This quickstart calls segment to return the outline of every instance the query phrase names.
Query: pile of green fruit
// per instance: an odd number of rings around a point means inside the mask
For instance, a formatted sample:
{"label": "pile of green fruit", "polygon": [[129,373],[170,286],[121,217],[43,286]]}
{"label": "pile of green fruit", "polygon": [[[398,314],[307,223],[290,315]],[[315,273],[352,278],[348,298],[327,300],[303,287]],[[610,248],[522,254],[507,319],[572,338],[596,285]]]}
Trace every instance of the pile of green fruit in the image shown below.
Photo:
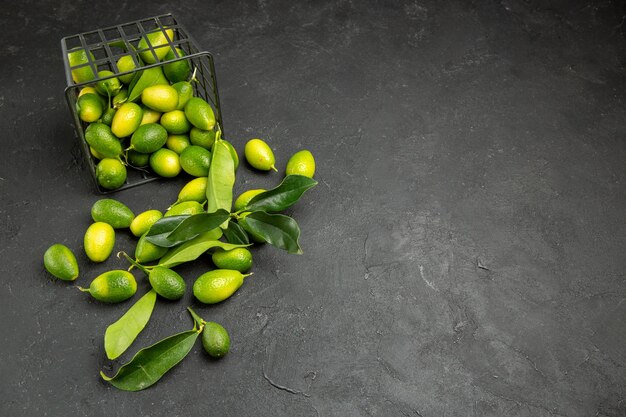
{"label": "pile of green fruit", "polygon": [[[87,64],[89,60],[85,49],[73,49],[68,54],[68,61],[72,67],[79,66],[71,72],[75,83],[95,82],[82,88],[78,94],[76,108],[78,116],[85,125],[84,136],[93,157],[98,161],[96,167],[96,179],[101,187],[108,190],[118,189],[125,184],[127,177],[127,165],[139,169],[150,169],[160,176],[169,178],[177,176],[183,171],[194,177],[206,176],[211,157],[210,152],[219,129],[212,106],[203,98],[194,96],[193,83],[195,79],[189,60],[170,61],[186,55],[180,47],[172,49],[168,44],[166,36],[171,40],[175,38],[173,29],[166,28],[148,34],[138,42],[136,58],[140,61],[140,69],[145,64],[152,64],[163,61],[163,65],[118,76],[108,70],[95,71]],[[131,55],[127,54],[120,57],[116,63],[119,73],[136,70],[137,66]],[[146,37],[155,51],[147,49]]]}

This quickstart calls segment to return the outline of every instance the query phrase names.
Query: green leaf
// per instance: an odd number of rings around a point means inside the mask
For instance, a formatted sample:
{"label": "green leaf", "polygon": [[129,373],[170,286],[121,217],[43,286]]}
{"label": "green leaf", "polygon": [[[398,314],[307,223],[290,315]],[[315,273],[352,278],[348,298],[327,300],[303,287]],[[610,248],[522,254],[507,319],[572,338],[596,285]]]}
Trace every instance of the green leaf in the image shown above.
{"label": "green leaf", "polygon": [[146,240],[156,245],[164,247],[170,247],[170,243],[167,239],[168,235],[185,220],[191,216],[187,215],[181,215],[179,216],[175,216],[163,217],[153,224],[146,234]]}
{"label": "green leaf", "polygon": [[250,241],[248,235],[244,229],[237,223],[232,220],[229,223],[227,228],[223,230],[225,236],[229,243],[236,244],[246,245],[250,244]]}
{"label": "green leaf", "polygon": [[229,211],[220,209],[211,213],[201,213],[192,215],[179,224],[171,233],[166,236],[167,240],[176,244],[190,240],[202,233],[216,228],[221,224],[229,219],[230,215]]}
{"label": "green leaf", "polygon": [[[185,262],[192,261],[196,259],[208,250],[212,248],[217,247],[228,251],[240,247],[250,246],[246,244],[233,244],[225,243],[215,239],[213,231],[211,231],[200,235],[193,239],[184,243],[176,248],[170,249],[160,260],[158,265],[171,268]],[[218,227],[216,230],[221,230]]]}
{"label": "green leaf", "polygon": [[257,235],[270,244],[278,248],[285,250],[290,253],[301,254],[302,252],[298,242],[300,234],[300,230],[295,220],[288,216],[277,214],[270,214],[260,211],[256,211],[251,213],[244,218],[238,219],[244,229],[253,235]]}
{"label": "green leaf", "polygon": [[151,290],[142,297],[119,319],[107,328],[104,337],[105,350],[108,358],[112,360],[118,357],[127,350],[149,321],[156,301],[156,292]]}
{"label": "green leaf", "polygon": [[164,78],[163,72],[161,67],[153,67],[136,73],[129,85],[128,101],[131,102],[136,101],[142,94],[143,90],[153,85],[159,84]]}
{"label": "green leaf", "polygon": [[244,211],[254,211],[277,212],[282,211],[291,206],[298,201],[304,192],[318,184],[317,181],[305,176],[297,175],[287,175],[279,186],[271,190],[266,191],[255,196],[248,204]]}
{"label": "green leaf", "polygon": [[139,351],[130,362],[122,366],[113,377],[109,377],[101,371],[100,374],[103,379],[119,389],[127,391],[138,391],[149,387],[155,383],[168,371],[180,362],[189,352],[192,348],[202,329],[194,324],[194,329],[173,335]]}
{"label": "green leaf", "polygon": [[232,205],[232,191],[235,179],[234,161],[231,153],[227,145],[217,137],[213,145],[209,170],[206,194],[207,198],[207,212],[211,213],[221,209],[230,212]]}

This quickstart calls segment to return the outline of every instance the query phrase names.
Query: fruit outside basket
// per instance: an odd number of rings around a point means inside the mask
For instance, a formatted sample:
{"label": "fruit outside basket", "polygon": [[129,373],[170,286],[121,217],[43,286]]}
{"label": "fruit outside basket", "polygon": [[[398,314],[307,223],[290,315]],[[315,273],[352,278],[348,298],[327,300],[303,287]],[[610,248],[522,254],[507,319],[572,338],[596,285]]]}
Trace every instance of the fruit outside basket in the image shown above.
{"label": "fruit outside basket", "polygon": [[[127,74],[133,74],[142,70],[182,60],[188,60],[191,65],[191,71],[195,71],[196,82],[192,82],[195,96],[202,98],[212,105],[215,113],[216,123],[215,129],[223,130],[219,97],[213,57],[209,52],[200,50],[197,43],[179,21],[171,14],[165,14],[65,37],[61,41],[67,84],[65,91],[67,102],[72,115],[85,159],[98,192],[102,194],[129,188],[161,178],[147,169],[138,169],[128,166],[126,183],[115,190],[106,190],[99,185],[96,176],[96,164],[85,138],[85,129],[88,124],[80,120],[76,107],[76,103],[81,88],[94,84],[99,81]],[[139,53],[146,52],[156,57],[155,49],[146,35],[160,30],[167,40],[167,46],[161,46],[156,49],[164,48],[173,49],[176,58],[147,65],[142,63]],[[76,84],[72,78],[72,70],[90,66],[94,74],[104,70],[112,71],[113,75]],[[95,60],[87,53],[87,63],[71,66],[68,57],[68,52],[77,49],[82,49],[92,53]],[[116,63],[123,55],[130,55],[135,63],[135,70],[123,72],[119,71]],[[136,49],[141,38],[147,39],[147,49]],[[173,29],[174,39],[169,38],[166,29]],[[179,55],[174,48],[178,48],[184,51],[184,57]]]}

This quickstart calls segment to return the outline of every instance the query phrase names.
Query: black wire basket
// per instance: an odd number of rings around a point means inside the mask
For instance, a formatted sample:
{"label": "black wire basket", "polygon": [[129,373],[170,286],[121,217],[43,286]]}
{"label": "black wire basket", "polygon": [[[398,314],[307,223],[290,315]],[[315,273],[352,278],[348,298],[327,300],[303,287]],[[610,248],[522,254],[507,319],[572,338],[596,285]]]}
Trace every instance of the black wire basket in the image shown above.
{"label": "black wire basket", "polygon": [[[215,113],[216,123],[215,129],[223,130],[222,118],[213,55],[206,51],[202,51],[184,26],[170,13],[86,32],[62,38],[61,42],[67,85],[65,92],[66,99],[75,124],[76,130],[86,162],[98,192],[102,194],[129,188],[161,178],[147,169],[136,169],[131,166],[127,166],[127,178],[125,184],[114,190],[107,190],[100,186],[96,177],[96,162],[85,139],[85,130],[88,124],[80,120],[77,110],[76,103],[81,89],[102,80],[134,73],[151,68],[182,60],[188,60],[195,75],[196,82],[192,82],[195,96],[202,98],[212,105]],[[74,83],[71,71],[89,66],[97,78],[86,82]],[[88,61],[71,67],[67,53],[76,49],[84,49]],[[135,65],[134,70],[122,72],[118,69],[117,62],[123,55],[131,55]],[[168,45],[153,46],[146,35],[155,33],[162,32]],[[159,61],[155,49],[164,47],[172,50],[176,58]],[[147,65],[143,63],[140,57],[142,53],[152,54],[157,63]],[[96,75],[103,70],[112,71],[112,75],[100,78]],[[142,38],[147,40],[147,47],[139,50],[137,45]],[[177,54],[176,47],[184,52],[184,57]],[[167,32],[170,28],[174,33],[172,40]]]}

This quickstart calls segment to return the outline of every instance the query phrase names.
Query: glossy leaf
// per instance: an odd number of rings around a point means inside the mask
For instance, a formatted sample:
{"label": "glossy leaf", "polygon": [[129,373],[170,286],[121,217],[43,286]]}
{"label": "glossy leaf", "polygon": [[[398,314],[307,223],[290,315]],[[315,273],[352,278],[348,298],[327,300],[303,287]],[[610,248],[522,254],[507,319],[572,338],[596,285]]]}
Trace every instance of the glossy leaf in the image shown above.
{"label": "glossy leaf", "polygon": [[297,254],[303,253],[298,242],[300,234],[300,230],[295,220],[287,216],[279,214],[269,214],[261,211],[257,211],[251,213],[244,218],[238,219],[244,229],[253,235],[259,236],[268,243],[278,248],[285,250],[290,253]]}
{"label": "glossy leaf", "polygon": [[166,236],[169,241],[178,243],[185,242],[195,237],[204,232],[212,230],[229,219],[230,215],[229,211],[220,209],[211,213],[201,213],[193,215],[186,219],[169,234]]}
{"label": "glossy leaf", "polygon": [[[208,250],[215,247],[218,247],[224,250],[231,250],[240,247],[245,247],[250,245],[233,244],[225,243],[215,239],[213,239],[212,231],[201,235],[177,247],[172,249],[161,258],[158,265],[170,268],[185,262],[193,261],[199,257]],[[220,230],[218,227],[216,230]]]}
{"label": "glossy leaf", "polygon": [[223,230],[225,236],[229,243],[236,244],[246,245],[250,243],[250,241],[247,232],[237,223],[232,220],[229,223],[227,228]]}
{"label": "glossy leaf", "polygon": [[305,176],[297,175],[287,175],[278,187],[259,194],[252,198],[245,209],[245,211],[254,211],[277,212],[282,211],[296,203],[305,191],[317,185],[317,181]]}
{"label": "glossy leaf", "polygon": [[104,343],[106,354],[109,359],[115,359],[127,350],[149,321],[156,301],[156,292],[151,290],[141,298],[119,319],[107,328],[104,337]]}
{"label": "glossy leaf", "polygon": [[217,137],[212,149],[211,160],[208,177],[206,196],[207,196],[207,212],[211,213],[221,209],[230,212],[232,205],[232,191],[235,179],[235,174],[234,161],[231,153],[227,145]]}

